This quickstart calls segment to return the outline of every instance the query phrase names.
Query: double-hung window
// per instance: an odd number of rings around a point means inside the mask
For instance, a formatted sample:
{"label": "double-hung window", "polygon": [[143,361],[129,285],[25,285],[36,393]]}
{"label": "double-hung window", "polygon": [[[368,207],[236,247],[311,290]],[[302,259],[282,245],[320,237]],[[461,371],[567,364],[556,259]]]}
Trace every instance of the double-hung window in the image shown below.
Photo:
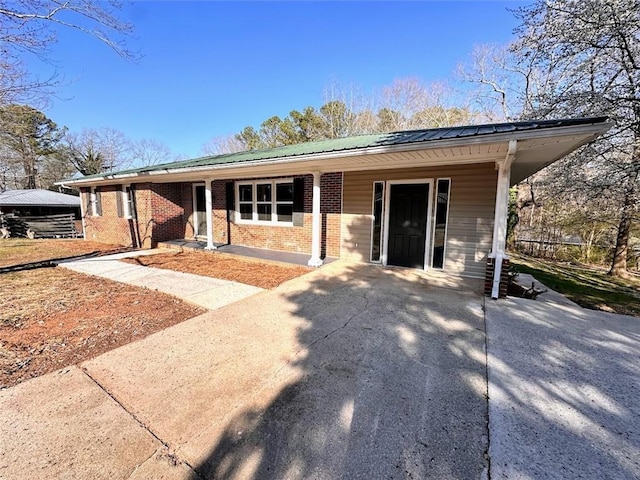
{"label": "double-hung window", "polygon": [[238,182],[236,191],[237,205],[237,223],[267,223],[285,225],[291,225],[293,221],[293,179],[279,179],[277,180],[246,182]]}
{"label": "double-hung window", "polygon": [[101,193],[98,187],[91,187],[90,194],[90,201],[91,213],[89,213],[93,216],[102,216],[102,210]]}
{"label": "double-hung window", "polygon": [[119,187],[119,189],[116,193],[117,205],[118,216],[122,218],[133,219],[135,218],[135,208],[134,191],[130,185],[124,185]]}

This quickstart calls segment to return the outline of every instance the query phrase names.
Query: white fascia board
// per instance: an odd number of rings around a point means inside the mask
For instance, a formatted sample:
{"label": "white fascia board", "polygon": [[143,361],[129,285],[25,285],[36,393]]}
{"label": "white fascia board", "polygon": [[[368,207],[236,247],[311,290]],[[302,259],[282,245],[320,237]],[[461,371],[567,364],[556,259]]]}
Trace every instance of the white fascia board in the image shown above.
{"label": "white fascia board", "polygon": [[[150,177],[166,176],[172,174],[184,174],[206,172],[208,176],[212,177],[216,176],[214,172],[235,169],[247,169],[269,165],[286,165],[294,163],[302,163],[340,158],[422,150],[431,150],[469,145],[500,143],[508,142],[512,140],[521,140],[558,137],[569,135],[584,135],[585,139],[581,144],[586,143],[599,134],[609,129],[612,124],[607,122],[593,124],[550,128],[549,129],[498,133],[481,135],[474,137],[464,137],[406,144],[326,152],[244,162],[179,168],[170,168],[146,172],[106,175],[102,177],[85,180],[81,179],[64,182],[69,185],[87,186],[111,183],[122,183],[127,181],[145,179],[154,182]],[[335,171],[335,168],[319,168],[310,166],[308,170],[324,172]]]}

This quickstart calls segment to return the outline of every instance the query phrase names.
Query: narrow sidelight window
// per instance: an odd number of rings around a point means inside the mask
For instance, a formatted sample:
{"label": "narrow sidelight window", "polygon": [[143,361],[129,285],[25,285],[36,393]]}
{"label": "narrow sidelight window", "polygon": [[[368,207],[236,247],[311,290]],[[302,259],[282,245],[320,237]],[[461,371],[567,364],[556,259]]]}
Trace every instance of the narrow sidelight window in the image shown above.
{"label": "narrow sidelight window", "polygon": [[381,255],[382,220],[384,192],[384,182],[374,182],[372,214],[373,217],[372,222],[372,236],[371,259],[372,262],[379,262]]}
{"label": "narrow sidelight window", "polygon": [[436,269],[444,269],[445,250],[447,226],[449,198],[450,194],[450,179],[438,179],[437,183],[436,202],[435,223],[433,244],[432,267]]}

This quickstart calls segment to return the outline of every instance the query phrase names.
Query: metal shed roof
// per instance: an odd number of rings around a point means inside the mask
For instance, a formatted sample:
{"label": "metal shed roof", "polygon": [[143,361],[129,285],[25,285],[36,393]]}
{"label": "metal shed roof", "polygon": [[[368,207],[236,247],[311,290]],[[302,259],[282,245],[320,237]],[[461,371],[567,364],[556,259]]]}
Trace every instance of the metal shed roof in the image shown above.
{"label": "metal shed roof", "polygon": [[45,206],[68,207],[80,207],[80,198],[76,196],[64,194],[52,191],[40,189],[29,189],[27,190],[11,190],[0,193],[0,206]]}

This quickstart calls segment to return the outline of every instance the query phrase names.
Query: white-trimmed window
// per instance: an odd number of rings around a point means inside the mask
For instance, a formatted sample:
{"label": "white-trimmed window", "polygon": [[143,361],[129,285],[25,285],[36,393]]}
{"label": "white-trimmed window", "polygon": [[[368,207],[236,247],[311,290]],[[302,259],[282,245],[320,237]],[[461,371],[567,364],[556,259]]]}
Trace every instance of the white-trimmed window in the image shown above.
{"label": "white-trimmed window", "polygon": [[238,182],[236,187],[237,223],[267,223],[283,225],[293,225],[293,179],[278,179],[276,180],[262,180],[250,182]]}
{"label": "white-trimmed window", "polygon": [[101,216],[102,214],[101,191],[96,187],[91,187],[90,194],[90,198],[91,216]]}
{"label": "white-trimmed window", "polygon": [[129,185],[122,185],[116,193],[117,197],[117,204],[118,216],[122,218],[131,219],[135,218],[135,214],[134,193],[132,187]]}

